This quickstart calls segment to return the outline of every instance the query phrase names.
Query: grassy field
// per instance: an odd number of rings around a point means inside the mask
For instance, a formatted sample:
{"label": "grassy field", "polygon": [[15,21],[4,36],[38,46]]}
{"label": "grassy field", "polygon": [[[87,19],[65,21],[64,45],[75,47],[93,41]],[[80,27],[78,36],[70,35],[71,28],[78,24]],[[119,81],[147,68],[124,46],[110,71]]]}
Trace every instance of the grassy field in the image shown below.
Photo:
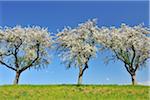
{"label": "grassy field", "polygon": [[150,92],[150,87],[148,86],[133,86],[127,85],[123,86],[113,85],[84,85],[80,86],[72,85],[22,85],[16,86],[10,85],[6,85],[4,86],[0,86],[0,100],[150,100],[149,96]]}

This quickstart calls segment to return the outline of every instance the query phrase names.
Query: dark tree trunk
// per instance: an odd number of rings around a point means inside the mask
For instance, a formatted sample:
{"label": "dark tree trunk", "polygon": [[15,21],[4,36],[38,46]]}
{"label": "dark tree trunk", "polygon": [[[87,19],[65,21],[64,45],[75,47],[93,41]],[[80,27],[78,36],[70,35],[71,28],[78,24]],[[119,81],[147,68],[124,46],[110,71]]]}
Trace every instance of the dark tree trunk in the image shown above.
{"label": "dark tree trunk", "polygon": [[136,79],[136,71],[138,67],[138,64],[134,70],[133,66],[129,66],[129,68],[126,63],[125,66],[125,67],[129,74],[131,75],[132,85],[136,85],[137,84]]}
{"label": "dark tree trunk", "polygon": [[79,72],[78,81],[78,85],[82,84],[82,74],[83,76],[82,71],[82,66],[79,67]]}
{"label": "dark tree trunk", "polygon": [[16,77],[15,75],[14,85],[18,85],[19,79],[21,72],[16,71]]}
{"label": "dark tree trunk", "polygon": [[136,79],[136,74],[132,74],[134,75],[131,75],[132,81],[132,85],[136,85],[137,84]]}

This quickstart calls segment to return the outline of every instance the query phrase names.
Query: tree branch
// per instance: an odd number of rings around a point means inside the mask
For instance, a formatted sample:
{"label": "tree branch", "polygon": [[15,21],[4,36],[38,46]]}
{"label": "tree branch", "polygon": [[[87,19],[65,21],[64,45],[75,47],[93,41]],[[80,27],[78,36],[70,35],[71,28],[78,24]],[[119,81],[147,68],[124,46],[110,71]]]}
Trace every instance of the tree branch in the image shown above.
{"label": "tree branch", "polygon": [[[132,75],[133,75],[133,74],[132,70],[135,70],[131,67],[130,67],[132,69],[129,69],[129,67],[128,68],[129,64],[127,63],[126,62],[126,61],[120,58],[116,51],[114,49],[115,54],[117,58],[118,59],[124,62],[125,65],[124,65],[127,71]],[[127,65],[128,65],[128,66],[127,66]]]}
{"label": "tree branch", "polygon": [[9,51],[7,55],[7,53],[4,54],[0,54],[0,58],[2,56],[9,56],[13,54],[12,51],[10,54]]}
{"label": "tree branch", "polygon": [[88,67],[88,62],[90,57],[88,57],[88,58],[82,71],[80,75],[81,76],[82,76],[84,72]]}
{"label": "tree branch", "polygon": [[13,70],[16,71],[18,71],[16,69],[8,65],[4,62],[0,60],[0,63],[8,68]]}
{"label": "tree branch", "polygon": [[18,45],[14,45],[15,47],[15,52],[17,52],[18,54],[19,49],[23,42],[22,39],[21,40],[18,36],[20,43],[16,44]]}
{"label": "tree branch", "polygon": [[[129,72],[130,75],[133,75],[133,71],[135,70],[132,68],[132,66],[130,66],[130,64],[127,63],[126,61],[120,58],[116,51],[116,52],[114,50],[115,54],[116,54],[117,58],[118,59],[124,62],[125,65],[124,65],[127,71]],[[127,66],[127,65],[129,65]],[[129,66],[129,67],[128,66]]]}
{"label": "tree branch", "polygon": [[132,44],[133,56],[131,62],[131,66],[133,66],[135,57],[136,56],[136,52],[133,45]]}
{"label": "tree branch", "polygon": [[115,50],[114,51],[117,58],[118,59],[124,62],[125,63],[126,63],[124,59],[123,61],[122,57],[121,59]]}
{"label": "tree branch", "polygon": [[129,70],[126,63],[125,62],[125,67],[128,72],[132,75],[131,71]]}
{"label": "tree branch", "polygon": [[18,70],[19,67],[18,60],[18,56],[17,55],[19,51],[19,49],[22,44],[22,41],[19,37],[20,43],[17,45],[13,45],[15,46],[15,50],[13,54],[15,58],[15,65]]}
{"label": "tree branch", "polygon": [[82,71],[80,75],[81,77],[83,75],[84,71],[88,68],[88,64],[86,62],[85,66]]}
{"label": "tree branch", "polygon": [[136,71],[139,67],[139,65],[137,63],[134,70],[135,73]]}
{"label": "tree branch", "polygon": [[37,50],[36,54],[37,52],[37,57],[28,65],[24,67],[20,70],[21,72],[29,68],[38,60],[39,56],[39,48],[40,44],[38,42],[37,45]]}

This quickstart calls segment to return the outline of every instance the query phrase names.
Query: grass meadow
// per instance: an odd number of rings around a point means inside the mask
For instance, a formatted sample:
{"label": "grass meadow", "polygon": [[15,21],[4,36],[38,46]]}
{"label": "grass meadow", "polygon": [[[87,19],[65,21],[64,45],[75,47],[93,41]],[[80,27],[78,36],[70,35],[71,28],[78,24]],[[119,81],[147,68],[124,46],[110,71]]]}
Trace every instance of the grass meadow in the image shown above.
{"label": "grass meadow", "polygon": [[19,86],[11,85],[2,85],[4,86],[0,86],[0,100],[150,100],[149,96],[150,94],[150,86],[143,86],[137,85],[139,86],[123,85],[79,85],[81,86],[75,85],[17,85]]}

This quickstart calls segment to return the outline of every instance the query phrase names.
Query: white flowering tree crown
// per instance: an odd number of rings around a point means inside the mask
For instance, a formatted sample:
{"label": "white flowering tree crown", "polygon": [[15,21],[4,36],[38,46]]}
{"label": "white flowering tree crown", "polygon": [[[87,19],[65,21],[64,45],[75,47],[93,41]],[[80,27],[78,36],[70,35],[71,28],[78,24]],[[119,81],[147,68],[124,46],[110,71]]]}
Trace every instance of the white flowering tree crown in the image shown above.
{"label": "white flowering tree crown", "polygon": [[15,71],[19,71],[21,72],[29,68],[35,66],[33,67],[37,68],[41,65],[44,65],[49,63],[48,50],[49,49],[50,49],[52,44],[52,40],[48,31],[47,28],[42,28],[38,26],[26,27],[16,26],[14,27],[5,27],[0,29],[0,63],[9,68]]}
{"label": "white flowering tree crown", "polygon": [[146,34],[150,34],[150,29],[146,27],[145,28],[142,24],[135,26],[131,27],[125,24],[122,24],[119,28],[111,27],[112,28],[103,27],[96,30],[94,36],[97,42],[105,48],[106,48],[114,53],[111,59],[115,60],[116,58],[124,62],[125,66],[125,67],[127,70],[131,75],[135,75],[136,70],[145,64],[148,58],[149,60],[150,56],[150,37]]}
{"label": "white flowering tree crown", "polygon": [[57,38],[56,42],[58,47],[57,46],[59,53],[60,51],[60,56],[61,56],[64,63],[69,67],[72,65],[76,66],[80,66],[85,65],[92,56],[95,56],[96,50],[95,44],[92,37],[93,37],[93,30],[95,29],[96,25],[96,21],[95,19],[93,20],[89,20],[81,25],[80,23],[78,27],[73,29],[69,27],[64,28],[62,31],[57,34]]}
{"label": "white flowering tree crown", "polygon": [[65,63],[69,69],[72,66],[79,67],[79,73],[78,80],[78,84],[81,84],[82,82],[82,76],[84,72],[88,67],[88,63],[91,58],[95,56],[96,52],[96,47],[95,42],[93,36],[93,32],[96,28],[96,21],[94,18],[93,20],[89,20],[86,22],[78,25],[78,27],[71,29],[73,28],[67,27],[62,30],[62,31],[57,34],[57,39],[56,41],[58,50],[62,59],[63,63]]}

